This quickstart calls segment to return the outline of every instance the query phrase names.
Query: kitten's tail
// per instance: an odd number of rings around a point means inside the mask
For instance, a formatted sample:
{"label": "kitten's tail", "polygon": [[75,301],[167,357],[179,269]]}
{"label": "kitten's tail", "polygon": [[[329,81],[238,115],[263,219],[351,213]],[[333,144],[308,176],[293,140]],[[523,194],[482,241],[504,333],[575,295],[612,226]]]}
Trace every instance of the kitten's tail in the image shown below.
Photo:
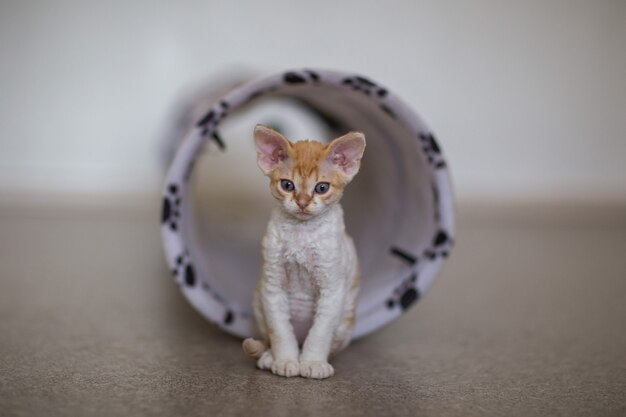
{"label": "kitten's tail", "polygon": [[246,338],[243,342],[242,346],[245,353],[252,357],[256,359],[260,358],[263,353],[269,348],[264,342],[251,338]]}

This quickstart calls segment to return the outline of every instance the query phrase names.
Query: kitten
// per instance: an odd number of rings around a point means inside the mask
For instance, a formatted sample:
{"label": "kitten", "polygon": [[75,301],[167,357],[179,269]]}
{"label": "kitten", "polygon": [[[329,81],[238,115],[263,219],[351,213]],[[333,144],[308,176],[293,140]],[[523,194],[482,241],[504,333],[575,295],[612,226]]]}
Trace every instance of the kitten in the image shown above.
{"label": "kitten", "polygon": [[258,165],[270,181],[271,194],[281,203],[273,210],[262,245],[263,261],[261,275],[255,291],[253,305],[257,324],[263,340],[247,339],[243,342],[244,352],[257,359],[258,367],[286,377],[299,376],[321,379],[332,376],[334,371],[327,358],[345,348],[350,341],[355,322],[355,305],[360,283],[360,274],[357,256],[352,239],[346,233],[343,218],[343,211],[339,203],[344,188],[358,172],[365,145],[363,133],[352,132],[336,139],[327,145],[314,141],[291,142],[279,133],[265,126],[257,125],[254,131]]}

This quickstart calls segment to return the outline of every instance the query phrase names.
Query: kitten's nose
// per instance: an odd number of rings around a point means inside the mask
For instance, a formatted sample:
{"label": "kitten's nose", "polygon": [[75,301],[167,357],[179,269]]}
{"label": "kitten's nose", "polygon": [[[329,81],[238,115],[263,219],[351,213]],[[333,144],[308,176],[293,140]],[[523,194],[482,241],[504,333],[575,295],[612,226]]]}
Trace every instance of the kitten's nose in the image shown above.
{"label": "kitten's nose", "polygon": [[301,195],[296,197],[296,203],[301,210],[304,210],[309,204],[311,199],[307,196],[305,195]]}

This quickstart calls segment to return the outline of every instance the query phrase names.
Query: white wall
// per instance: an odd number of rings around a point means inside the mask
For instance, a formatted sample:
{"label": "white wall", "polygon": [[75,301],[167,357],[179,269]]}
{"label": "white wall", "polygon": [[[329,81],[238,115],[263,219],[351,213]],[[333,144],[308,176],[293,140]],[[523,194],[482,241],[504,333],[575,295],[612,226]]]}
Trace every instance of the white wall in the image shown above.
{"label": "white wall", "polygon": [[174,104],[186,90],[229,68],[252,68],[264,72],[304,66],[353,70],[367,75],[399,93],[421,114],[438,135],[451,166],[460,198],[626,198],[626,1],[404,1],[370,2],[360,1],[304,2],[282,1],[13,1],[0,2],[0,193],[135,193],[159,188],[161,177],[159,149]]}

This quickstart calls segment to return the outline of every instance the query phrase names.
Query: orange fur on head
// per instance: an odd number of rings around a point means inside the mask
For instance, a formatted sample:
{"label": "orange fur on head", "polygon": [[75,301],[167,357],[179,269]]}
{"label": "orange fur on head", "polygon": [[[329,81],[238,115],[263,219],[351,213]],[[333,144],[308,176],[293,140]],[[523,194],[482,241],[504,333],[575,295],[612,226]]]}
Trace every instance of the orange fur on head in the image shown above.
{"label": "orange fur on head", "polygon": [[[316,216],[341,198],[344,188],[358,171],[365,146],[365,138],[361,132],[351,132],[325,145],[319,142],[308,140],[293,142],[271,128],[258,124],[253,133],[257,150],[257,161],[261,169],[270,179],[270,187],[273,196],[283,203],[283,207],[297,218],[304,220]],[[326,192],[321,193],[316,191],[316,185],[327,182],[330,186]],[[292,182],[294,190],[285,190],[280,183],[285,180]]]}

